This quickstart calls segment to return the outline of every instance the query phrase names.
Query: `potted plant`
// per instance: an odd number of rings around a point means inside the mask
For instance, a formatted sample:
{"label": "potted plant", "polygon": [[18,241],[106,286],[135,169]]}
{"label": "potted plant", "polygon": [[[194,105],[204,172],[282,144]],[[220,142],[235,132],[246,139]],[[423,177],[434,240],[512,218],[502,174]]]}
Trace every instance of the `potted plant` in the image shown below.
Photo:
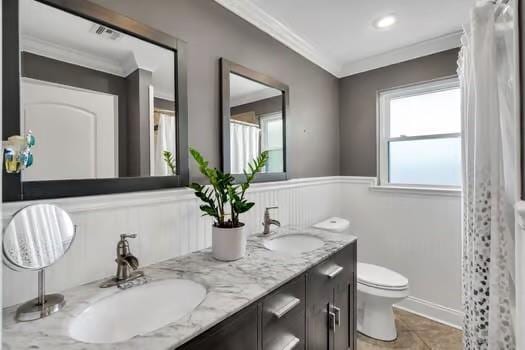
{"label": "potted plant", "polygon": [[245,195],[251,183],[255,178],[257,173],[263,169],[268,159],[268,152],[262,152],[258,157],[248,164],[248,170],[244,170],[245,181],[238,184],[234,184],[234,178],[231,174],[222,172],[216,168],[209,168],[207,160],[196,150],[190,147],[190,153],[198,165],[200,171],[209,181],[209,186],[192,183],[191,188],[195,190],[195,194],[203,203],[200,208],[204,216],[210,216],[214,218],[212,229],[212,253],[217,260],[232,261],[244,257],[246,246],[246,236],[244,232],[244,224],[240,220],[240,214],[247,212],[256,204],[245,199]]}

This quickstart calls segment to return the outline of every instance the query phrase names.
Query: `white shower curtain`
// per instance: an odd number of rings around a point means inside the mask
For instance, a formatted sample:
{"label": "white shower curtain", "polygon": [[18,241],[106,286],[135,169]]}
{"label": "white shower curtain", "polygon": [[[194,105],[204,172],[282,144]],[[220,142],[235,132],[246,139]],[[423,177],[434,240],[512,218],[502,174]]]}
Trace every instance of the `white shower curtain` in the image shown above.
{"label": "white shower curtain", "polygon": [[250,162],[259,155],[260,145],[260,129],[256,126],[248,125],[235,122],[230,122],[231,162],[231,174],[242,174],[248,163]]}
{"label": "white shower curtain", "polygon": [[464,163],[463,248],[463,302],[465,314],[464,331],[464,345],[467,350],[490,350],[515,349],[515,333],[513,317],[515,302],[514,261],[514,231],[515,226],[513,206],[518,200],[517,139],[518,121],[516,104],[517,92],[515,50],[516,26],[513,22],[513,10],[487,0],[478,2],[471,15],[471,23],[463,37],[458,71],[461,83],[463,98],[463,159]]}
{"label": "white shower curtain", "polygon": [[168,151],[172,153],[175,158],[175,151],[176,139],[175,141],[176,133],[176,123],[175,118],[176,117],[164,114],[160,114],[155,147],[155,157],[154,161],[155,167],[154,176],[162,176],[173,175],[170,168],[164,159],[163,152]]}

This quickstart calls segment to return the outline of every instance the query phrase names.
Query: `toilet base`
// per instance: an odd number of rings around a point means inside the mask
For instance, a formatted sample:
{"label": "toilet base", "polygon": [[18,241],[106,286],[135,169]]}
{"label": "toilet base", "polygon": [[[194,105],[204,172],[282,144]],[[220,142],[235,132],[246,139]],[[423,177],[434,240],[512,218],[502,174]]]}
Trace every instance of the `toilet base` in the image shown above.
{"label": "toilet base", "polygon": [[383,295],[384,296],[379,296],[360,291],[358,287],[357,302],[357,331],[369,337],[383,341],[393,341],[397,339],[397,333],[392,305],[402,300],[407,296],[398,295],[390,297]]}

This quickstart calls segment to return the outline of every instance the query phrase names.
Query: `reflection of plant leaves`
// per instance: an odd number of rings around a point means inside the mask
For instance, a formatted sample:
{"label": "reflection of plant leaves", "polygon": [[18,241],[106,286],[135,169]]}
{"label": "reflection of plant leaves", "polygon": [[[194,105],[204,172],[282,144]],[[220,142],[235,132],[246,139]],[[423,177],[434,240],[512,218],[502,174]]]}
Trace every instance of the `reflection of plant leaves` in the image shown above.
{"label": "reflection of plant leaves", "polygon": [[171,172],[171,175],[175,175],[176,173],[175,159],[173,154],[171,153],[173,152],[167,151],[166,150],[162,152],[163,158],[169,168]]}

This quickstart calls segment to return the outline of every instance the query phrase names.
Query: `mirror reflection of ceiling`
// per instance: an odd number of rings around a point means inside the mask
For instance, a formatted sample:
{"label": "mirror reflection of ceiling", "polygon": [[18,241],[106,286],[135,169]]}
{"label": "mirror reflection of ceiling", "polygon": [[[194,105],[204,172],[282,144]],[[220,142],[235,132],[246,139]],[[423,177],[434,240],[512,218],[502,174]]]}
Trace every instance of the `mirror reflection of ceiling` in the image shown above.
{"label": "mirror reflection of ceiling", "polygon": [[156,97],[174,101],[174,52],[120,32],[97,34],[97,30],[102,31],[99,24],[54,8],[33,0],[20,0],[20,34],[21,50],[42,56],[123,77],[127,76],[138,68],[151,71]]}
{"label": "mirror reflection of ceiling", "polygon": [[267,86],[243,77],[235,74],[230,74],[230,106],[233,107],[238,106],[273,97],[281,95],[281,91]]}

